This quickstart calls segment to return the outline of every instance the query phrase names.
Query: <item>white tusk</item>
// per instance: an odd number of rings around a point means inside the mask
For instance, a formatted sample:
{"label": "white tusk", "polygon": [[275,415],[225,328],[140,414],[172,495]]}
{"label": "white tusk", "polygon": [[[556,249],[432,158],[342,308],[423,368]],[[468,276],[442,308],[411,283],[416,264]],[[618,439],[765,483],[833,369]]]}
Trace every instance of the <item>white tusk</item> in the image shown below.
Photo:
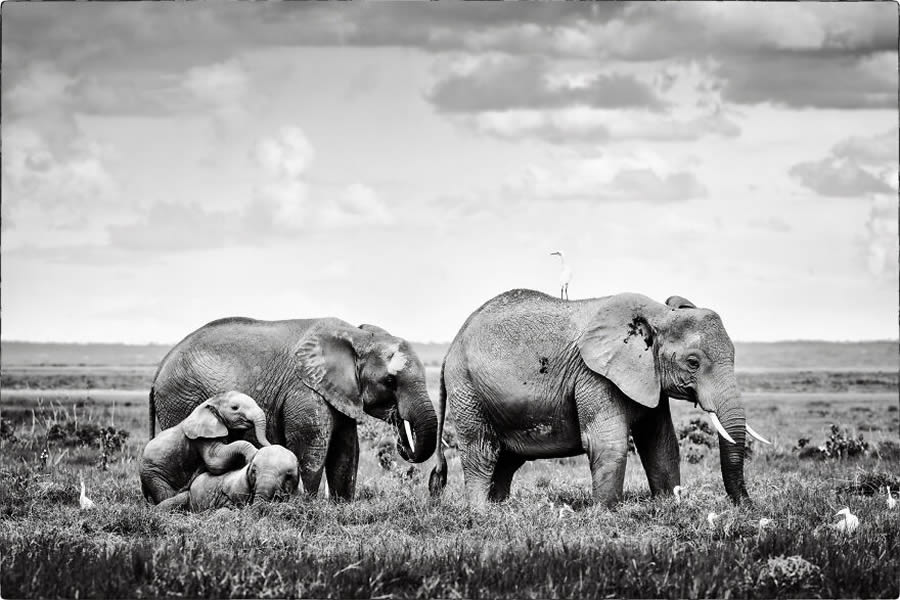
{"label": "white tusk", "polygon": [[718,418],[715,413],[709,412],[708,414],[712,423],[719,434],[732,444],[736,444],[736,443],[727,432],[721,424]]}
{"label": "white tusk", "polygon": [[411,452],[415,452],[415,443],[413,437],[411,427],[408,421],[404,419],[404,426]]}
{"label": "white tusk", "polygon": [[442,436],[441,440],[444,446],[448,448],[451,446],[449,444]]}
{"label": "white tusk", "polygon": [[746,425],[746,429],[749,434],[756,439],[764,444],[771,445],[771,442],[762,437],[760,434],[755,431],[748,425]]}

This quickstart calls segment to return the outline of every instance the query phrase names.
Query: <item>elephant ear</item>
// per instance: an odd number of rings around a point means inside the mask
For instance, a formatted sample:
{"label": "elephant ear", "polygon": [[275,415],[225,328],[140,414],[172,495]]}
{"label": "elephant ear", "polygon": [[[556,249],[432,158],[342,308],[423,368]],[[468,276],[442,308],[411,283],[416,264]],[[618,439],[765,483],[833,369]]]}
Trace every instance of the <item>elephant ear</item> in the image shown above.
{"label": "elephant ear", "polygon": [[228,436],[228,429],[215,412],[207,400],[197,407],[181,424],[182,430],[186,437],[190,439],[205,438],[216,438]]}
{"label": "elephant ear", "polygon": [[657,312],[664,309],[662,305],[644,296],[636,294],[620,294],[603,300],[601,307],[594,315],[579,338],[577,344],[582,358],[590,369],[612,381],[625,395],[645,406],[653,408],[658,405],[661,387],[657,373],[653,346],[656,333],[650,322]]}
{"label": "elephant ear", "polygon": [[311,331],[299,345],[295,352],[301,379],[305,385],[319,394],[334,408],[346,416],[359,421],[363,414],[357,372],[357,355],[352,337],[345,328],[331,324],[322,324]]}
{"label": "elephant ear", "polygon": [[675,295],[669,297],[666,301],[666,305],[673,309],[696,308],[696,306],[690,301],[680,296]]}

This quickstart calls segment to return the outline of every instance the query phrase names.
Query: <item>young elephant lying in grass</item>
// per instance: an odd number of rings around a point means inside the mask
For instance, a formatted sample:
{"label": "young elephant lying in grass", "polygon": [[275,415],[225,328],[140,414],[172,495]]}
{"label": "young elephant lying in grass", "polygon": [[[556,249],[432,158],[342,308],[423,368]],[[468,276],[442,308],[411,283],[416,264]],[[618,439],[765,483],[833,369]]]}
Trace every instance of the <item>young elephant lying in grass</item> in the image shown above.
{"label": "young elephant lying in grass", "polygon": [[214,396],[201,404],[179,424],[165,430],[148,442],[143,451],[140,463],[140,477],[143,494],[148,501],[155,504],[173,496],[180,490],[184,489],[198,469],[220,475],[249,463],[258,449],[249,441],[241,440],[228,443],[227,438],[231,431],[254,429],[260,446],[267,447],[269,443],[265,436],[266,420],[264,412],[251,397],[237,391],[229,391]]}
{"label": "young elephant lying in grass", "polygon": [[215,475],[205,472],[198,474],[192,481],[188,489],[160,503],[157,507],[162,510],[188,510],[194,512],[220,508],[239,508],[260,500],[267,501],[276,501],[285,499],[297,491],[299,482],[299,466],[296,455],[281,445],[270,445],[257,451],[252,460],[243,468],[221,475]]}

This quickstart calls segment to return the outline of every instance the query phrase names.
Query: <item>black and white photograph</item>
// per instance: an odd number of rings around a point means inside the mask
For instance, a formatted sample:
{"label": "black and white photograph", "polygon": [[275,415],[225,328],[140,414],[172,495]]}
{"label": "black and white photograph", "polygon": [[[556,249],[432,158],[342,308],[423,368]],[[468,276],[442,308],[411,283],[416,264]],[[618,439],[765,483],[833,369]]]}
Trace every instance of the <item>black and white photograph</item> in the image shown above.
{"label": "black and white photograph", "polygon": [[2,3],[0,291],[0,593],[3,598],[897,598],[900,594],[900,314],[898,4],[892,1],[398,1],[7,1]]}

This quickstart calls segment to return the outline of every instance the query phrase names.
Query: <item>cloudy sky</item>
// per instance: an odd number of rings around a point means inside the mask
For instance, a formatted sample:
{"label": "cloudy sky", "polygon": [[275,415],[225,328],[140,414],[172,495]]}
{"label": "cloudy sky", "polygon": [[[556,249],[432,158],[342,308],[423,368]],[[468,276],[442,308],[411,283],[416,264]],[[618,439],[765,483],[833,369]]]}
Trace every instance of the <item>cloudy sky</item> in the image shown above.
{"label": "cloudy sky", "polygon": [[898,338],[898,9],[896,3],[566,3],[465,5],[453,3],[97,3],[5,3],[2,16],[2,336],[5,340],[172,342],[211,319],[235,314],[268,319],[335,315],[355,323],[372,322],[413,340],[449,341],[470,312],[496,293],[519,286],[556,293],[559,261],[548,253],[562,249],[574,270],[572,299],[636,290],[662,301],[676,293],[719,312],[734,340]]}

